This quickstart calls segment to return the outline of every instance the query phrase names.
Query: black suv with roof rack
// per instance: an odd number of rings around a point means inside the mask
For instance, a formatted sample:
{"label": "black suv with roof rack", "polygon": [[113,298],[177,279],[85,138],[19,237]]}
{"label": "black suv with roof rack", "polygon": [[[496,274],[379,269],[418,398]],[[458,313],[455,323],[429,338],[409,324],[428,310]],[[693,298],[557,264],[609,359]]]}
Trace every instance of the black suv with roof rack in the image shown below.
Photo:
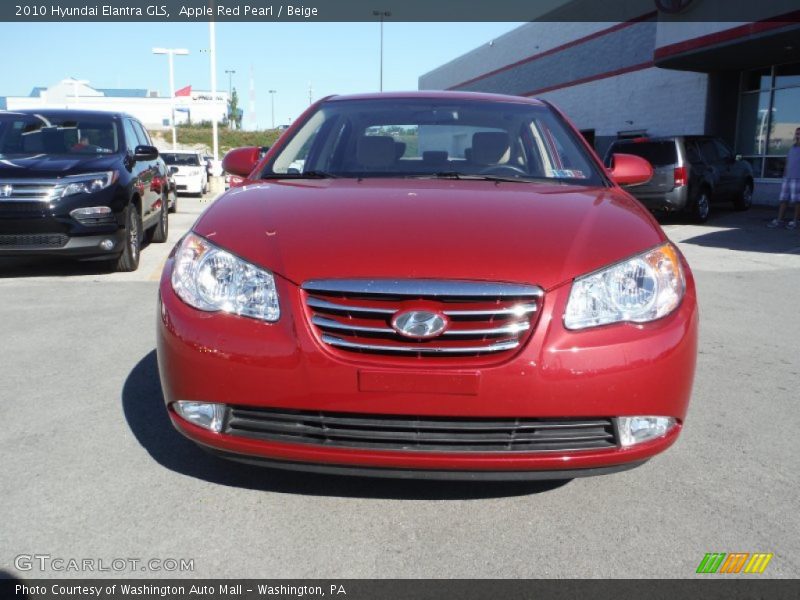
{"label": "black suv with roof rack", "polygon": [[119,271],[134,271],[138,268],[140,251],[146,235],[152,242],[166,242],[168,230],[168,172],[147,132],[140,122],[129,115],[96,111],[58,110],[27,110],[0,113],[0,256],[44,255],[106,261]]}
{"label": "black suv with roof rack", "polygon": [[633,154],[646,159],[652,164],[654,171],[652,179],[644,184],[625,188],[650,210],[668,212],[687,211],[694,222],[704,222],[708,219],[711,203],[730,201],[737,210],[748,210],[752,203],[754,180],[750,164],[734,154],[725,142],[718,138],[710,136],[680,136],[639,138],[618,140],[613,143],[606,154],[607,165],[614,153]]}

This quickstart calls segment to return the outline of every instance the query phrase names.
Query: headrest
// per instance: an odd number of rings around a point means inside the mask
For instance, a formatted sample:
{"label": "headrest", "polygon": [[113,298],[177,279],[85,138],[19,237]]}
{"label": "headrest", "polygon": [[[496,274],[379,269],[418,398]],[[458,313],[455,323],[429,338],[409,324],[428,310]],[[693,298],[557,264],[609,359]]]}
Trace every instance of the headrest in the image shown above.
{"label": "headrest", "polygon": [[395,143],[392,137],[388,136],[361,136],[357,143],[357,161],[360,166],[372,169],[378,169],[388,167],[394,164],[396,157],[396,150]]}
{"label": "headrest", "polygon": [[395,158],[400,159],[404,155],[407,145],[403,142],[395,141]]}
{"label": "headrest", "polygon": [[478,132],[472,135],[472,162],[483,165],[494,164],[498,163],[510,149],[509,140],[509,135],[505,132]]}
{"label": "headrest", "polygon": [[448,153],[445,151],[424,151],[422,156],[423,162],[427,164],[438,165],[442,165],[447,163],[448,159]]}

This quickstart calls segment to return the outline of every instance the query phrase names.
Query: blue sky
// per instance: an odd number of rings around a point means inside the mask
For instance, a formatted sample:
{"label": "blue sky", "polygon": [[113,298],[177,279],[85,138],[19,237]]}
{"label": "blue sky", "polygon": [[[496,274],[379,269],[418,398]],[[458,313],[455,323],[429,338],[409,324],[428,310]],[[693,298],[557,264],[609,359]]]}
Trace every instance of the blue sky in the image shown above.
{"label": "blue sky", "polygon": [[[209,47],[208,23],[0,23],[0,55],[17,59],[4,61],[0,96],[27,95],[34,86],[49,86],[69,76],[87,80],[94,87],[152,88],[167,96],[169,90],[167,58],[151,54],[151,47],[186,47],[192,54],[175,58],[175,89],[191,84],[196,89],[210,89],[209,55],[200,51]],[[218,89],[227,90],[228,78],[223,71],[234,69],[233,82],[246,109],[251,64],[254,72],[257,121],[261,128],[271,126],[269,89],[275,89],[275,124],[287,123],[307,106],[309,82],[315,99],[329,94],[377,91],[379,80],[379,24],[375,22],[355,23],[217,23]],[[384,28],[384,90],[416,90],[418,76],[516,27],[520,23],[401,23],[386,21]]]}

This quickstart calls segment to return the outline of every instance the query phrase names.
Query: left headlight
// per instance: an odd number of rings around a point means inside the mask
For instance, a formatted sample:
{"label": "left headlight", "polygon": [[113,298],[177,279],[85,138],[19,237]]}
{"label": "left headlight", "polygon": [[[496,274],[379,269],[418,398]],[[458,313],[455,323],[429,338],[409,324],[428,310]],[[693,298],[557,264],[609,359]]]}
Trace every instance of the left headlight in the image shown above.
{"label": "left headlight", "polygon": [[175,253],[171,281],[174,291],[184,302],[197,309],[210,312],[225,312],[272,322],[278,320],[280,313],[277,291],[272,273],[249,263],[216,246],[199,236],[189,232],[180,243]]}
{"label": "left headlight", "polygon": [[89,173],[65,177],[62,184],[63,186],[60,197],[65,197],[80,193],[86,193],[90,194],[99,191],[108,187],[116,181],[118,176],[117,171],[106,171],[108,172]]}
{"label": "left headlight", "polygon": [[678,307],[685,292],[685,280],[677,250],[668,243],[601,270],[574,280],[564,317],[565,328],[574,330],[620,322],[643,323],[659,319],[669,314]]}

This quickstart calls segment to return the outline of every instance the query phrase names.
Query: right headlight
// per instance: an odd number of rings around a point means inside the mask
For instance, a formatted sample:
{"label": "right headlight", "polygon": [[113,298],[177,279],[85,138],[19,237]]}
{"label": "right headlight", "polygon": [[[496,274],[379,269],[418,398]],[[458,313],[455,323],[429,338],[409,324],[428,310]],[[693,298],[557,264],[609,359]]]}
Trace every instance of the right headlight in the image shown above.
{"label": "right headlight", "polygon": [[106,188],[113,184],[118,178],[118,171],[105,171],[107,172],[87,173],[83,174],[66,176],[61,181],[61,185],[59,197],[65,197],[81,193],[91,194]]}
{"label": "right headlight", "polygon": [[574,279],[564,317],[565,328],[574,330],[620,322],[644,323],[661,318],[669,314],[678,307],[685,292],[685,280],[677,250],[668,243],[596,272]]}
{"label": "right headlight", "polygon": [[196,309],[212,312],[221,311],[268,321],[277,321],[280,313],[277,291],[272,273],[243,260],[212,244],[202,237],[189,233],[184,237],[175,253],[171,281],[173,289],[182,300]]}

